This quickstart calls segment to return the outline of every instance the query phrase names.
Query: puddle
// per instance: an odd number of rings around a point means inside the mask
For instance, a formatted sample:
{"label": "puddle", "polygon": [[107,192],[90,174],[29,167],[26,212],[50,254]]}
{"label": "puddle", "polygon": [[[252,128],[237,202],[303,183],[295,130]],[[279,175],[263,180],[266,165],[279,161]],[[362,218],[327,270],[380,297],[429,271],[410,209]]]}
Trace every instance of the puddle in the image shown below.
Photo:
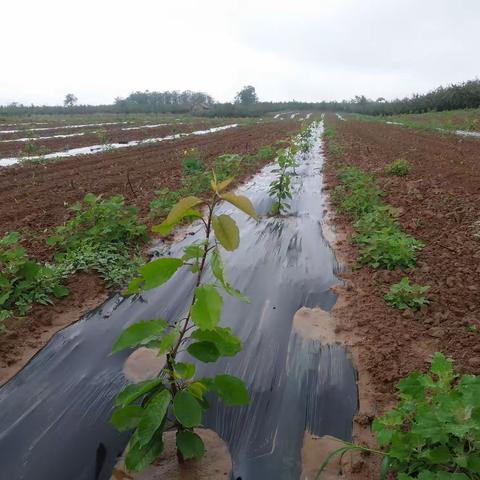
{"label": "puddle", "polygon": [[124,143],[101,144],[84,147],[80,147],[62,151],[50,153],[46,155],[39,156],[13,157],[0,159],[0,167],[13,165],[22,161],[33,160],[37,161],[76,156],[94,154],[101,152],[147,144],[158,143],[163,141],[172,140],[189,136],[203,135],[237,127],[239,124],[232,124],[223,126],[211,128],[206,130],[200,130],[188,133],[182,133],[171,135],[164,137],[160,137],[141,140],[134,140]]}
{"label": "puddle", "polygon": [[346,121],[346,119],[341,115],[337,113],[336,114],[337,118],[342,121]]}
{"label": "puddle", "polygon": [[[224,297],[223,325],[231,327],[242,339],[244,349],[237,356],[224,358],[214,364],[197,364],[198,376],[213,375],[222,372],[237,375],[246,382],[251,398],[250,406],[239,408],[226,407],[214,398],[210,399],[211,408],[204,417],[204,425],[218,434],[228,445],[233,464],[232,478],[247,480],[281,479],[298,480],[302,470],[302,449],[305,431],[317,436],[330,435],[347,440],[351,438],[352,418],[357,409],[356,374],[344,348],[330,339],[309,334],[308,312],[299,320],[293,321],[303,307],[314,310],[316,321],[324,317],[337,301],[331,287],[340,283],[335,274],[340,270],[334,254],[322,233],[327,200],[322,190],[322,157],[320,136],[310,153],[299,155],[298,175],[292,178],[293,199],[285,217],[265,218],[273,203],[266,190],[274,175],[274,165],[267,166],[239,191],[250,198],[262,219],[258,223],[224,204],[219,209],[233,215],[242,233],[239,250],[224,255],[225,272],[231,283],[251,298],[251,304],[244,304],[231,297]],[[0,459],[4,477],[31,480],[65,478],[72,480],[109,480],[118,456],[128,441],[128,434],[119,434],[108,423],[114,396],[128,382],[123,372],[129,351],[109,356],[113,342],[126,326],[141,319],[164,317],[171,322],[183,314],[193,289],[193,275],[182,269],[165,285],[136,297],[125,299],[115,296],[75,324],[58,333],[46,347],[16,376],[0,389]],[[182,248],[198,238],[198,226],[193,226],[183,240],[168,247],[168,255],[177,256]],[[52,456],[55,451],[55,461],[44,461]],[[206,282],[213,277],[206,271]],[[159,243],[158,250],[165,250],[165,246]]]}
{"label": "puddle", "polygon": [[[52,127],[43,127],[28,129],[30,131],[40,131],[51,130],[68,129],[81,128],[97,126],[114,125],[118,125],[132,123],[127,121],[122,122],[110,122],[98,123],[79,125],[68,125]],[[0,130],[0,134],[16,133],[25,131],[25,129],[19,129],[15,130]]]}
{"label": "puddle", "polygon": [[387,124],[394,125],[398,125],[403,126],[404,124],[400,122],[388,121],[384,122]]}
{"label": "puddle", "polygon": [[273,116],[275,117],[272,118],[276,119],[279,118],[282,114],[283,113],[279,113]]}
{"label": "puddle", "polygon": [[295,116],[299,115],[299,112],[295,112],[297,113],[294,113],[290,115],[290,119],[294,119],[295,117]]}

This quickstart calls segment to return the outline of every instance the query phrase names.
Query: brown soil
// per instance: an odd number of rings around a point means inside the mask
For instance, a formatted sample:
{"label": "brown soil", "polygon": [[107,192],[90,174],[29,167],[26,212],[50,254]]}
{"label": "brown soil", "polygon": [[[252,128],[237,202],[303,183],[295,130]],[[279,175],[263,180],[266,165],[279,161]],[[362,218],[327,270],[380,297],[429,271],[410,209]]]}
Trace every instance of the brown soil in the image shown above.
{"label": "brown soil", "polygon": [[[135,130],[130,130],[124,131],[121,127],[129,127],[134,125],[113,125],[94,128],[90,127],[71,129],[52,130],[36,132],[41,137],[85,132],[85,135],[63,138],[53,138],[40,140],[32,139],[32,143],[38,148],[44,148],[51,152],[58,152],[74,148],[85,147],[102,144],[102,140],[94,133],[105,130],[106,132],[106,138],[108,143],[124,143],[134,140],[143,140],[151,138],[159,138],[180,133],[186,133],[198,130],[204,130],[218,125],[230,123],[223,121],[197,121],[184,124],[163,126],[155,128],[146,128]],[[4,157],[23,156],[34,156],[36,153],[28,153],[24,151],[27,142],[0,142],[0,158]],[[19,132],[15,134],[4,134],[0,135],[0,140],[4,140],[18,138],[25,138],[27,135],[23,132]]]}
{"label": "brown soil", "polygon": [[[434,352],[441,351],[453,359],[459,371],[480,375],[480,248],[480,242],[474,239],[472,225],[480,219],[480,141],[418,131],[378,123],[352,121],[342,122],[332,116],[327,116],[327,123],[335,125],[336,135],[333,141],[343,146],[344,154],[337,156],[327,154],[326,174],[327,190],[337,185],[336,168],[341,163],[353,164],[375,174],[386,194],[384,201],[401,210],[400,220],[403,230],[425,243],[425,248],[419,253],[417,267],[403,271],[378,271],[368,268],[354,269],[358,249],[346,239],[352,232],[351,220],[339,214],[334,219],[338,237],[335,248],[349,270],[342,276],[347,284],[339,290],[343,302],[334,310],[338,334],[349,347],[359,373],[360,411],[353,426],[356,439],[374,446],[370,428],[372,419],[395,403],[395,383],[414,369],[426,370]],[[422,312],[402,311],[387,306],[382,297],[391,285],[406,275],[415,283],[430,285],[431,305]],[[350,478],[362,479],[378,478],[378,462],[360,457]],[[384,165],[398,158],[405,158],[412,164],[412,171],[406,178],[390,177],[384,174]],[[473,325],[478,331],[470,331]]]}
{"label": "brown soil", "polygon": [[83,315],[106,299],[108,293],[102,280],[97,276],[84,273],[77,273],[70,278],[66,285],[70,289],[70,294],[67,298],[56,301],[54,305],[35,305],[26,317],[9,319],[7,333],[0,335],[0,385],[6,382],[18,372],[52,337],[56,332],[78,320]]}
{"label": "brown soil", "polygon": [[[255,154],[262,145],[268,145],[287,138],[299,128],[299,122],[281,121],[241,127],[212,134],[81,157],[66,159],[43,164],[31,164],[0,169],[0,204],[3,208],[0,223],[0,236],[9,231],[19,231],[23,233],[23,244],[31,256],[42,261],[50,260],[53,252],[45,243],[52,227],[63,224],[71,216],[63,202],[71,204],[82,199],[89,192],[106,195],[123,194],[127,202],[136,204],[146,222],[152,222],[147,218],[149,203],[154,197],[156,190],[166,187],[175,190],[181,186],[183,151],[196,146],[209,167],[215,158],[224,153]],[[102,281],[93,273],[74,276],[69,282],[70,295],[53,306],[35,306],[25,318],[7,320],[7,333],[0,336],[0,384],[6,381],[21,369],[36,352],[44,346],[55,332],[75,321],[83,314],[103,301],[107,293]],[[234,185],[244,181],[271,159],[266,159],[261,163],[244,166]]]}

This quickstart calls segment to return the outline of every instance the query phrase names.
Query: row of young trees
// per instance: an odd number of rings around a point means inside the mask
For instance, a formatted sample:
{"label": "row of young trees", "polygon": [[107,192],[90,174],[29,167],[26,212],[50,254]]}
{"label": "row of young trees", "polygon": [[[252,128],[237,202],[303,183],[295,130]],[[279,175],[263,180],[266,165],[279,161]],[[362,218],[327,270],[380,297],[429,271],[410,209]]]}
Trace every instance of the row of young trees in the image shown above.
{"label": "row of young trees", "polygon": [[381,97],[374,100],[363,96],[356,96],[352,99],[339,102],[300,102],[296,101],[282,102],[260,102],[253,86],[249,85],[242,88],[235,97],[233,102],[221,103],[215,102],[212,96],[202,92],[185,91],[143,92],[137,91],[124,98],[117,98],[113,105],[92,106],[88,105],[76,105],[78,99],[71,93],[65,97],[64,106],[26,106],[16,103],[6,106],[0,106],[0,114],[45,113],[112,113],[116,112],[125,113],[145,112],[166,113],[182,113],[191,112],[204,116],[260,116],[266,113],[295,110],[347,112],[374,115],[388,115],[406,113],[423,113],[429,111],[438,111],[480,107],[480,80],[476,79],[439,88],[425,94],[415,94],[409,97],[388,101]]}

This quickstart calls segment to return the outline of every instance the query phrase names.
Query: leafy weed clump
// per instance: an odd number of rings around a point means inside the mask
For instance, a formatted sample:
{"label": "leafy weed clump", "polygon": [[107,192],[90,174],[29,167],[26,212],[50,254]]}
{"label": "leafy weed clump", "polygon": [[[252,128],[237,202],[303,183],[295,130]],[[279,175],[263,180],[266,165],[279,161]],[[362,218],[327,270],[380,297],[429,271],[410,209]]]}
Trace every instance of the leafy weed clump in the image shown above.
{"label": "leafy weed clump", "polygon": [[431,286],[424,286],[416,284],[411,284],[408,277],[403,277],[401,281],[398,283],[391,285],[389,292],[384,297],[385,301],[392,306],[402,310],[409,308],[413,310],[419,310],[421,307],[430,303],[429,299],[425,295],[429,290]]}
{"label": "leafy weed clump", "polygon": [[20,233],[12,232],[0,238],[0,331],[3,330],[3,321],[13,315],[25,315],[33,303],[42,304],[52,304],[51,296],[61,298],[69,294],[68,289],[61,284],[62,276],[56,268],[48,265],[43,265],[29,259],[24,248],[20,246]]}
{"label": "leafy weed clump", "polygon": [[372,233],[364,238],[359,253],[359,263],[363,265],[367,265],[373,268],[384,268],[389,270],[393,270],[398,267],[403,268],[408,268],[416,265],[416,253],[419,249],[423,248],[424,244],[407,234],[399,230],[387,228]]}
{"label": "leafy weed clump", "polygon": [[322,464],[316,478],[320,479],[322,473],[332,458],[354,450],[368,452],[383,457],[381,476],[382,480],[391,472],[400,480],[480,480],[480,376],[470,375],[459,375],[454,372],[453,362],[441,353],[436,353],[433,358],[430,373],[413,372],[399,382],[397,387],[400,399],[398,406],[373,422],[373,429],[383,450],[375,450],[348,442],[343,442],[344,446],[332,452]]}
{"label": "leafy weed clump", "polygon": [[193,148],[184,151],[184,159],[182,164],[184,171],[186,175],[194,175],[203,172],[204,169],[200,153],[197,148]]}
{"label": "leafy weed clump", "polygon": [[353,239],[355,243],[361,244],[359,260],[360,264],[378,268],[394,269],[398,267],[407,268],[416,264],[416,252],[423,247],[422,243],[402,231],[394,215],[394,208],[380,203],[383,193],[376,183],[374,178],[356,167],[345,167],[339,173],[339,177],[342,183],[334,189],[332,196],[333,201],[337,206],[338,210],[351,216],[356,220],[354,226],[357,232]]}
{"label": "leafy weed clump", "polygon": [[385,173],[388,175],[398,176],[403,177],[408,175],[411,169],[410,163],[405,159],[397,159],[392,162],[385,167]]}
{"label": "leafy weed clump", "polygon": [[137,244],[147,240],[146,226],[139,222],[137,210],[134,206],[125,206],[124,198],[120,195],[113,196],[107,200],[93,194],[86,194],[83,204],[78,202],[69,208],[74,212],[74,217],[64,225],[56,228],[53,236],[48,239],[48,243],[57,247],[59,252],[54,258],[65,274],[70,274],[76,271],[97,270],[109,285],[120,285],[130,278],[140,259],[131,259]]}

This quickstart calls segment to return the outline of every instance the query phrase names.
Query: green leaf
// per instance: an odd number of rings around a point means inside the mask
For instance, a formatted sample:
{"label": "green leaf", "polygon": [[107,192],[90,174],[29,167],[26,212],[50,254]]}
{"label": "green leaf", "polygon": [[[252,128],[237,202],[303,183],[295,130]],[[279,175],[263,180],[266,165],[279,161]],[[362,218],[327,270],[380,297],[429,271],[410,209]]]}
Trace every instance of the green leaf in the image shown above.
{"label": "green leaf", "polygon": [[193,216],[198,217],[199,213],[195,210],[192,210],[192,208],[202,203],[202,200],[194,196],[190,196],[182,199],[174,206],[165,220],[160,224],[152,227],[152,231],[159,233],[162,235],[168,235],[175,226],[186,216]]}
{"label": "green leaf", "polygon": [[442,353],[438,352],[434,356],[432,362],[431,369],[432,373],[438,375],[439,379],[445,384],[449,384],[453,380],[454,376],[453,367],[453,363],[451,359],[446,359]]}
{"label": "green leaf", "polygon": [[229,251],[233,251],[237,249],[239,245],[240,241],[239,231],[238,227],[236,223],[230,216],[224,214],[222,215],[213,217],[212,223],[213,229],[215,233],[216,238],[225,249]]}
{"label": "green leaf", "polygon": [[123,391],[118,394],[115,400],[114,405],[116,407],[124,407],[128,405],[140,397],[144,395],[157,387],[162,384],[162,379],[154,379],[143,382],[127,386]]}
{"label": "green leaf", "polygon": [[231,406],[240,406],[249,404],[249,395],[245,385],[242,380],[234,376],[225,374],[221,375],[217,375],[214,379],[214,390],[225,404]]}
{"label": "green leaf", "polygon": [[196,382],[189,383],[187,387],[190,392],[199,400],[203,400],[203,396],[208,390],[207,386],[202,382],[198,381],[194,381]]}
{"label": "green leaf", "polygon": [[451,454],[447,446],[443,445],[427,450],[425,453],[425,457],[433,464],[448,464],[451,459]]}
{"label": "green leaf", "polygon": [[57,298],[62,298],[68,296],[69,292],[69,289],[64,286],[60,285],[53,285],[52,287],[52,291],[53,295]]}
{"label": "green leaf", "polygon": [[140,445],[144,446],[151,440],[156,431],[160,428],[172,399],[170,392],[165,389],[151,398],[148,403],[143,416],[138,426],[137,433],[137,440]]}
{"label": "green leaf", "polygon": [[167,352],[178,340],[180,334],[178,330],[176,329],[173,330],[163,337],[158,346],[159,354],[163,354]]}
{"label": "green leaf", "polygon": [[178,421],[185,427],[190,428],[200,425],[202,420],[202,409],[199,403],[193,395],[186,391],[180,391],[175,396],[173,403],[173,412]]}
{"label": "green leaf", "polygon": [[33,281],[37,276],[39,273],[41,269],[40,265],[36,263],[31,261],[26,261],[18,271],[19,275],[23,277],[29,282]]}
{"label": "green leaf", "polygon": [[239,338],[233,335],[230,328],[215,327],[213,330],[195,330],[190,337],[201,342],[209,342],[214,344],[218,350],[219,354],[222,356],[233,356],[241,351],[241,342]]}
{"label": "green leaf", "polygon": [[137,293],[155,288],[163,284],[169,280],[183,264],[182,259],[172,258],[161,258],[150,262],[141,267],[138,272],[140,276],[134,279],[130,282],[125,294],[126,295]]}
{"label": "green leaf", "polygon": [[230,295],[235,296],[246,303],[250,303],[250,299],[244,295],[238,290],[232,287],[226,280],[224,274],[224,269],[222,260],[219,252],[217,248],[212,251],[211,260],[211,265],[212,271],[214,275],[219,281],[226,292]]}
{"label": "green leaf", "polygon": [[175,372],[178,377],[186,379],[193,377],[195,373],[196,368],[194,364],[186,362],[179,362],[175,364],[174,369]]}
{"label": "green leaf", "polygon": [[236,195],[230,192],[221,195],[222,199],[230,203],[251,217],[257,220],[257,215],[255,210],[251,202],[246,196]]}
{"label": "green leaf", "polygon": [[188,353],[199,360],[206,363],[211,363],[217,361],[221,355],[218,349],[214,343],[206,341],[191,343],[187,348]]}
{"label": "green leaf", "polygon": [[212,329],[219,323],[221,316],[221,312],[223,304],[223,300],[217,291],[214,285],[209,284],[205,284],[196,288],[195,292],[196,298],[195,302],[191,310],[191,317],[194,324],[201,329]]}
{"label": "green leaf", "polygon": [[130,441],[128,451],[125,460],[125,465],[129,471],[140,471],[153,462],[162,452],[164,448],[163,440],[162,438],[163,432],[158,430],[150,442],[146,445],[142,445],[135,441],[136,437],[135,434]]}
{"label": "green leaf", "polygon": [[173,207],[166,219],[166,223],[174,223],[180,221],[189,210],[203,202],[202,200],[194,196],[190,196],[182,199]]}
{"label": "green leaf", "polygon": [[136,428],[140,422],[144,412],[144,410],[142,407],[135,405],[130,405],[123,408],[117,410],[113,413],[110,421],[112,424],[118,431],[123,432]]}
{"label": "green leaf", "polygon": [[197,458],[204,456],[205,451],[204,444],[202,440],[196,433],[189,431],[178,431],[176,437],[176,444],[182,455],[184,459]]}
{"label": "green leaf", "polygon": [[117,352],[127,348],[132,348],[141,345],[145,345],[154,340],[164,332],[168,325],[166,321],[162,319],[154,319],[156,320],[140,321],[130,326],[122,332],[113,345],[112,352]]}

